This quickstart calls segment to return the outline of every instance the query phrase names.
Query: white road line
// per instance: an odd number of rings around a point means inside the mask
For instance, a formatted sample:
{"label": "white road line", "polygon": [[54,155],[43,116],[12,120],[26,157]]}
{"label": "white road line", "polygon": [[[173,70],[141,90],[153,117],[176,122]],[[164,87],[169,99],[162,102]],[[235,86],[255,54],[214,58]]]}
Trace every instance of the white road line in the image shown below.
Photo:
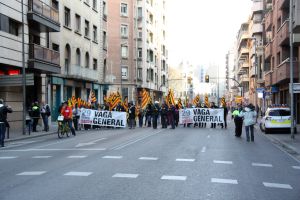
{"label": "white road line", "polygon": [[46,173],[46,171],[29,171],[27,172],[23,172],[16,175],[20,176],[34,176],[41,175]]}
{"label": "white road line", "polygon": [[138,174],[130,174],[118,173],[114,175],[111,177],[116,178],[132,178],[133,179],[138,177],[140,175]]}
{"label": "white road line", "polygon": [[76,158],[74,159],[79,158],[86,158],[88,156],[69,156],[66,158],[72,158],[70,159]]}
{"label": "white road line", "polygon": [[233,179],[223,179],[215,178],[211,178],[211,182],[214,183],[218,183],[233,184],[238,184],[238,181]]}
{"label": "white road line", "polygon": [[271,164],[257,163],[252,163],[252,166],[263,167],[273,167],[273,165]]}
{"label": "white road line", "polygon": [[180,181],[184,181],[188,178],[185,176],[175,176],[167,175],[163,175],[161,178],[161,180],[173,180]]}
{"label": "white road line", "polygon": [[292,166],[293,170],[294,169],[300,170],[300,166]]}
{"label": "white road line", "polygon": [[53,157],[51,156],[34,156],[31,158],[38,159],[45,159]]}
{"label": "white road line", "polygon": [[15,156],[2,156],[4,157],[0,157],[0,160],[13,159],[18,158]]}
{"label": "white road line", "polygon": [[204,153],[206,152],[206,146],[202,147],[202,148],[201,152]]}
{"label": "white road line", "polygon": [[159,159],[156,157],[140,157],[139,160],[154,160],[152,161],[157,160]]}
{"label": "white road line", "polygon": [[218,160],[214,160],[212,161],[216,164],[233,164],[233,162],[231,161],[222,161]]}
{"label": "white road line", "polygon": [[78,148],[65,149],[61,148],[63,149],[26,149],[10,150],[0,150],[3,152],[23,152],[38,151],[104,151],[107,149],[103,148],[93,148],[77,149]]}
{"label": "white road line", "polygon": [[101,158],[106,159],[121,159],[124,157],[122,156],[104,156]]}
{"label": "white road line", "polygon": [[289,189],[294,189],[290,186],[292,185],[286,184],[273,183],[263,182],[263,185],[266,187],[274,188]]}
{"label": "white road line", "polygon": [[181,162],[193,162],[196,160],[194,159],[185,159],[180,158],[176,159],[176,161]]}
{"label": "white road line", "polygon": [[91,172],[76,172],[72,171],[74,172],[69,172],[64,174],[64,176],[79,176],[86,177],[91,175],[93,173]]}

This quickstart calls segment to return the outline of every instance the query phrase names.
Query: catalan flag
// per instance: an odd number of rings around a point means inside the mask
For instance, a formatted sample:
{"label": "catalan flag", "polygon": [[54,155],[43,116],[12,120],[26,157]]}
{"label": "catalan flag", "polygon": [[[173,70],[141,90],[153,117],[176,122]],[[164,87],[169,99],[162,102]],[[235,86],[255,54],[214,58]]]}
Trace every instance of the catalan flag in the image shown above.
{"label": "catalan flag", "polygon": [[111,99],[111,101],[110,108],[113,109],[117,106],[119,102],[121,102],[122,97],[121,96],[119,92],[117,90],[117,93],[113,93],[113,95]]}
{"label": "catalan flag", "polygon": [[196,106],[200,101],[200,95],[199,94],[197,95],[196,96],[193,101],[193,104]]}
{"label": "catalan flag", "polygon": [[205,99],[205,105],[208,107],[210,107],[208,97],[206,94]]}
{"label": "catalan flag", "polygon": [[128,97],[127,95],[124,99],[124,102],[123,100],[122,105],[126,111],[127,113],[128,109]]}
{"label": "catalan flag", "polygon": [[182,105],[183,107],[182,103],[181,98],[179,98],[177,104],[179,109],[182,109]]}
{"label": "catalan flag", "polygon": [[145,109],[148,104],[150,103],[151,99],[150,95],[149,94],[146,90],[147,89],[143,89],[142,91],[141,98],[142,96],[141,108],[144,109]]}
{"label": "catalan flag", "polygon": [[97,99],[93,90],[91,90],[89,96],[88,103],[91,104],[96,102],[97,100]]}
{"label": "catalan flag", "polygon": [[174,94],[172,90],[170,89],[168,94],[167,97],[167,102],[168,106],[173,105],[175,105]]}

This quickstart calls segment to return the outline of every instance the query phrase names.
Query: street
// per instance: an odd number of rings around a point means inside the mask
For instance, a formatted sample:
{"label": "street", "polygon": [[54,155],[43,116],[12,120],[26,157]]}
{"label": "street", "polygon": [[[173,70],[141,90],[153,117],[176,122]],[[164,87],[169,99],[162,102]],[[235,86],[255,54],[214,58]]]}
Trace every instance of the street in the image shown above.
{"label": "street", "polygon": [[209,129],[192,128],[162,129],[143,128],[129,129],[117,129],[86,131],[78,132],[76,137],[60,139],[53,135],[8,143],[6,147],[0,150],[0,164],[1,168],[0,181],[0,200],[7,200],[52,200],[56,199],[73,200],[79,199],[124,200],[144,199],[155,200],[184,200],[208,199],[273,200],[300,200],[300,163],[276,147],[256,129],[255,142],[246,142],[244,130],[241,138],[234,138],[234,125],[231,121],[228,129]]}

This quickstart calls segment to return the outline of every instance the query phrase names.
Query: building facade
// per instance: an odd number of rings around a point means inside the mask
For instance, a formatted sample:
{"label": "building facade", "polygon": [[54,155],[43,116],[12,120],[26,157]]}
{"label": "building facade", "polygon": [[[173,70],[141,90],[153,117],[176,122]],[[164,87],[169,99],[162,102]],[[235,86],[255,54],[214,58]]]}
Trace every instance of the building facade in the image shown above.
{"label": "building facade", "polygon": [[107,4],[108,15],[107,20],[107,38],[109,46],[107,53],[105,76],[105,82],[109,87],[109,92],[113,92],[120,91],[123,97],[128,96],[129,100],[138,101],[139,97],[139,93],[143,88],[150,92],[150,96],[155,100],[162,100],[163,92],[167,91],[167,77],[168,73],[167,56],[167,49],[165,40],[166,36],[166,30],[165,25],[166,21],[165,0],[126,0],[118,1],[108,1]]}

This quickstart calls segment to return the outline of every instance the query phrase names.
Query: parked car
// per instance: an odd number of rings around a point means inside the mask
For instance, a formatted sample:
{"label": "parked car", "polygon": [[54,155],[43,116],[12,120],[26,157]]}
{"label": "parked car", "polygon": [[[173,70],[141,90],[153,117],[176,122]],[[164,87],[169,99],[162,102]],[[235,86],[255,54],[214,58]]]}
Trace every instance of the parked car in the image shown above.
{"label": "parked car", "polygon": [[291,128],[291,115],[290,108],[286,107],[270,107],[272,108],[268,108],[265,114],[260,123],[260,129],[267,134],[272,133],[275,129],[280,130],[287,130]]}

